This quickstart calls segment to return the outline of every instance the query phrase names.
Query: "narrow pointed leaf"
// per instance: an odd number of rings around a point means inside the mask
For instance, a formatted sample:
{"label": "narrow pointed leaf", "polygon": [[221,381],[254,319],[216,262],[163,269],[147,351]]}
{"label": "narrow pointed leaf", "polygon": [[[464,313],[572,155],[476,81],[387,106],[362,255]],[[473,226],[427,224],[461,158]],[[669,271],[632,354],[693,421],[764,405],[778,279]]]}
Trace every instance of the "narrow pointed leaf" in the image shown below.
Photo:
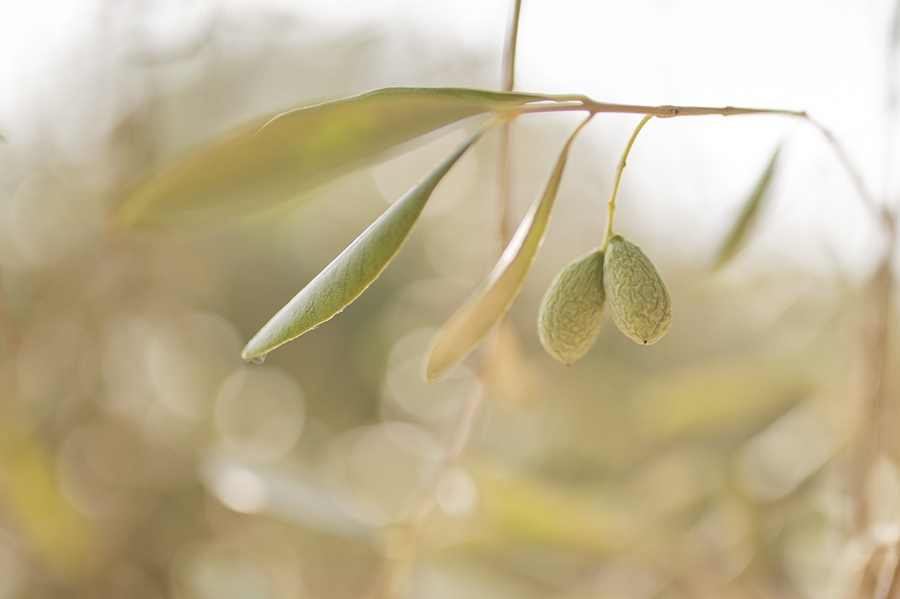
{"label": "narrow pointed leaf", "polygon": [[728,234],[725,238],[717,254],[714,265],[714,269],[719,269],[735,257],[744,245],[757,220],[761,208],[768,198],[770,186],[775,172],[780,150],[780,146],[775,151],[752,192],[745,202],[741,211]]}
{"label": "narrow pointed leaf", "polygon": [[523,285],[543,240],[557,195],[571,145],[580,130],[591,119],[586,119],[572,134],[566,143],[546,184],[543,192],[532,204],[496,265],[482,284],[436,335],[428,355],[425,371],[428,382],[435,381],[455,366],[472,351],[507,311]]}
{"label": "narrow pointed leaf", "polygon": [[543,96],[459,88],[386,88],[356,96],[292,110],[270,118],[248,123],[175,163],[148,177],[125,198],[114,218],[121,227],[154,227],[184,223],[203,223],[215,218],[240,216],[269,209],[352,170],[376,162],[389,150],[405,142],[470,116],[519,107],[531,102],[546,100]]}
{"label": "narrow pointed leaf", "polygon": [[270,351],[329,320],[357,298],[377,278],[403,245],[426,203],[439,182],[459,159],[485,131],[484,126],[459,145],[406,194],[386,211],[361,234],[267,323],[248,343],[241,354],[245,360],[263,357]]}

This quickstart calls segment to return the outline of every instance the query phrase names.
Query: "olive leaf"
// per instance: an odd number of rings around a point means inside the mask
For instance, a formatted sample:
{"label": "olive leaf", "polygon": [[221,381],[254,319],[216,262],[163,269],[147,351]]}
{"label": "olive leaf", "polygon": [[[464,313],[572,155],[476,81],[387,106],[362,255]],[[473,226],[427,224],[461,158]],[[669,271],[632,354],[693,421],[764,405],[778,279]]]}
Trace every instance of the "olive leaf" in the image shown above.
{"label": "olive leaf", "polygon": [[430,382],[435,381],[455,366],[470,353],[507,311],[524,283],[543,240],[557,195],[570,148],[579,131],[591,120],[589,116],[570,136],[560,154],[542,193],[532,204],[497,263],[484,282],[449,320],[437,334],[428,352],[425,370],[426,379]]}
{"label": "olive leaf", "polygon": [[421,212],[437,185],[450,169],[490,126],[490,122],[462,142],[409,191],[378,218],[262,327],[243,349],[242,358],[246,360],[259,359],[272,350],[329,320],[357,298],[383,271],[403,245]]}
{"label": "olive leaf", "polygon": [[271,118],[248,123],[144,180],[124,199],[115,216],[116,224],[123,228],[152,227],[182,223],[204,223],[214,218],[238,216],[269,209],[352,170],[376,162],[388,150],[415,138],[470,116],[520,107],[528,103],[550,99],[540,95],[498,92],[461,88],[385,88],[360,95],[288,111]]}
{"label": "olive leaf", "polygon": [[767,201],[771,182],[775,172],[780,150],[780,145],[775,151],[752,192],[747,198],[739,215],[720,247],[714,263],[714,269],[719,269],[735,257],[745,243],[748,235],[755,224],[762,205]]}

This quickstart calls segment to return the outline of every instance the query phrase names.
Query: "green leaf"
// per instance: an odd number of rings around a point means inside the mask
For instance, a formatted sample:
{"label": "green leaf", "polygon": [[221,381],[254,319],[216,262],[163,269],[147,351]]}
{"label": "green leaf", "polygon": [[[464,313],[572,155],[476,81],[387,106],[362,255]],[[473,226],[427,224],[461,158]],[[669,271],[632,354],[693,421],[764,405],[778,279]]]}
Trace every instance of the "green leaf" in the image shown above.
{"label": "green leaf", "polygon": [[472,351],[507,311],[524,283],[543,240],[557,195],[570,148],[579,131],[588,123],[590,116],[572,133],[561,152],[543,192],[531,206],[494,268],[482,284],[436,335],[429,351],[425,370],[426,378],[429,382],[435,381],[454,367]]}
{"label": "green leaf", "polygon": [[214,218],[233,217],[269,209],[352,170],[378,161],[386,151],[415,138],[470,116],[515,108],[548,98],[537,95],[486,91],[461,88],[387,88],[360,95],[288,111],[272,118],[253,122],[235,130],[180,161],[148,177],[125,198],[115,217],[120,227],[154,227],[183,223],[204,223]]}
{"label": "green leaf", "polygon": [[487,125],[470,136],[450,153],[417,184],[378,218],[268,322],[247,344],[242,353],[242,358],[246,360],[259,359],[272,350],[329,320],[357,298],[382,272],[402,246],[425,205],[437,185],[450,169],[487,129]]}
{"label": "green leaf", "polygon": [[730,261],[744,245],[749,233],[755,224],[762,205],[768,200],[770,185],[773,178],[780,149],[780,145],[775,151],[762,175],[758,181],[753,191],[746,200],[742,209],[729,233],[725,238],[717,254],[714,264],[714,269],[719,269]]}

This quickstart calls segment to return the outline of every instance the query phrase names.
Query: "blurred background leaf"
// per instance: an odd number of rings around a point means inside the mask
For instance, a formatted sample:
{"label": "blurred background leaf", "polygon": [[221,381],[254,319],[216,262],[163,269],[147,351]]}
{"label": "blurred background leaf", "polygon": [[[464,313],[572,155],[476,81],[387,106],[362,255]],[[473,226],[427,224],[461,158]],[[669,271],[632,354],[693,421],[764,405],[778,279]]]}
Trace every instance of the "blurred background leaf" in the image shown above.
{"label": "blurred background leaf", "polygon": [[517,107],[542,98],[540,96],[454,88],[387,88],[344,99],[294,109],[267,119],[260,119],[242,126],[190,156],[178,159],[162,172],[151,175],[127,196],[116,217],[117,224],[126,227],[158,226],[184,223],[209,224],[224,216],[234,217],[271,209],[275,205],[357,168],[383,159],[382,154],[400,144],[470,116]]}
{"label": "blurred background leaf", "polygon": [[714,263],[714,268],[721,268],[732,259],[746,242],[747,237],[755,226],[760,210],[768,199],[771,182],[774,175],[781,148],[778,146],[752,191],[748,196],[735,221],[720,247]]}

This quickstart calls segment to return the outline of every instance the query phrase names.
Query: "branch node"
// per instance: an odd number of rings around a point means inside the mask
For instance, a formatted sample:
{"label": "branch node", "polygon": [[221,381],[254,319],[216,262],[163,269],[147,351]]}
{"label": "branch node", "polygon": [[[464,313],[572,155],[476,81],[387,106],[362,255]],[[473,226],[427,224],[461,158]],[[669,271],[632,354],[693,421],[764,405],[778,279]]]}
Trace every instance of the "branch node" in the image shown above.
{"label": "branch node", "polygon": [[679,116],[681,113],[680,107],[669,105],[658,106],[659,114],[654,115],[660,118],[671,118]]}

